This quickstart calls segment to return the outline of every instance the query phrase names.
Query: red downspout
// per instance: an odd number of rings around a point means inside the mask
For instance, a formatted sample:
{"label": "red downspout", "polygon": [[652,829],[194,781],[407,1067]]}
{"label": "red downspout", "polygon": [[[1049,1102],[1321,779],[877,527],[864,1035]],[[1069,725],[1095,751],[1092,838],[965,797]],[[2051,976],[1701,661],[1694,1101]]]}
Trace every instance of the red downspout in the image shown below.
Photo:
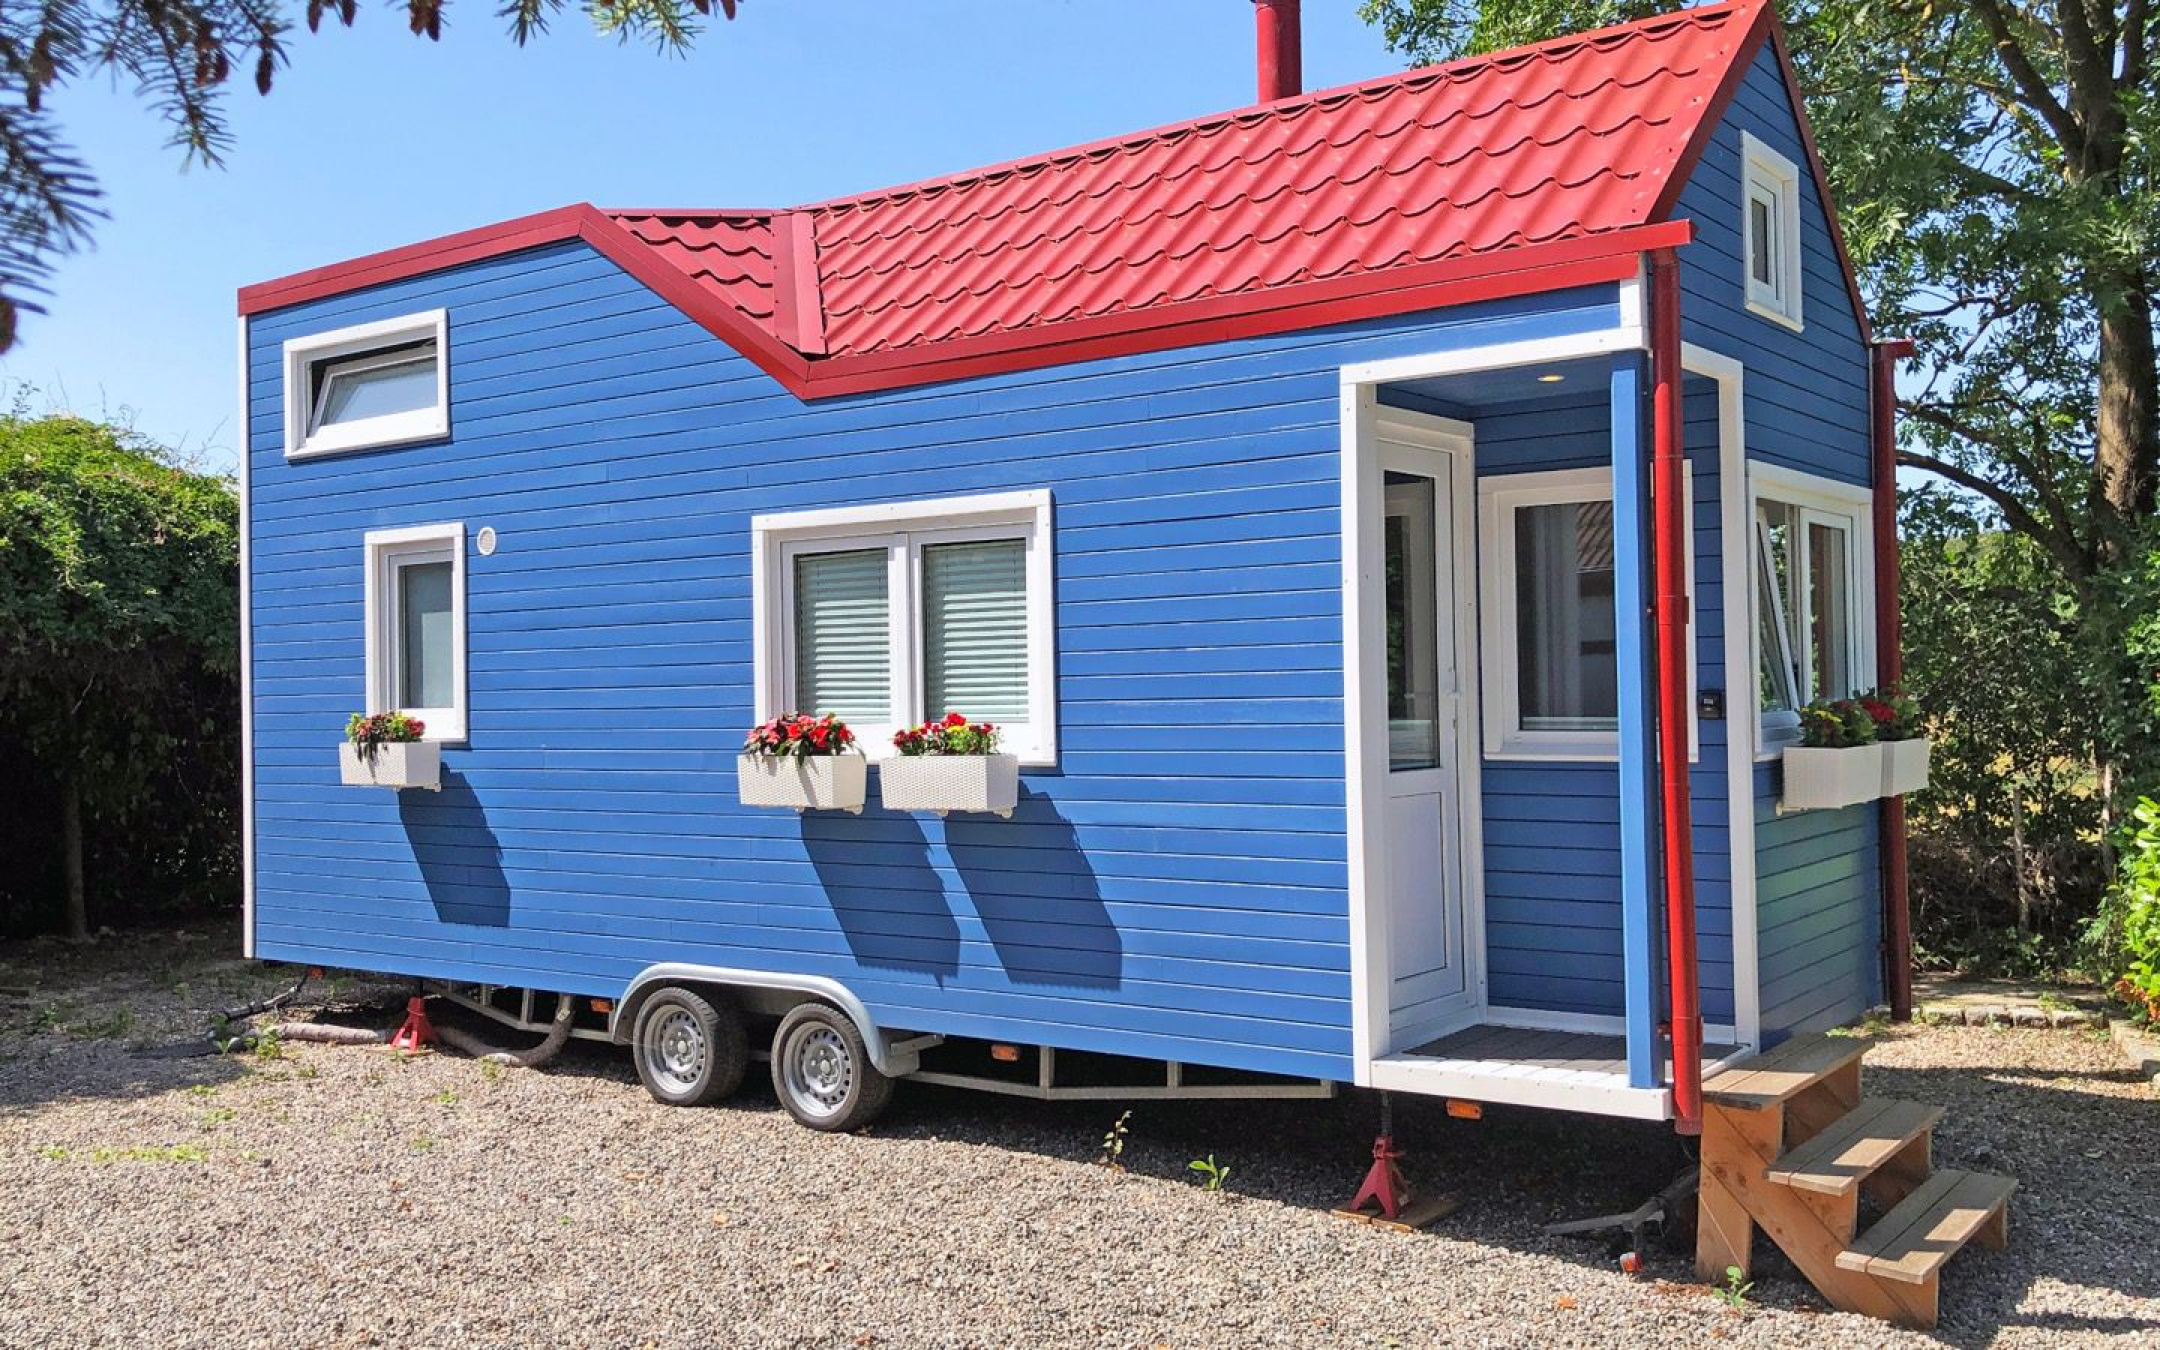
{"label": "red downspout", "polygon": [[[1873,527],[1875,563],[1878,672],[1881,685],[1894,688],[1902,679],[1900,571],[1897,526],[1895,371],[1897,360],[1913,355],[1913,343],[1903,339],[1876,342],[1872,347]],[[1885,985],[1894,1021],[1912,1020],[1912,946],[1908,891],[1907,824],[1903,797],[1887,797],[1881,804],[1881,857]]]}
{"label": "red downspout", "polygon": [[1689,630],[1685,564],[1689,527],[1684,510],[1686,473],[1679,273],[1673,252],[1661,249],[1650,254],[1650,339],[1653,381],[1653,523],[1659,750],[1673,1094],[1676,1131],[1686,1136],[1702,1132],[1701,1055],[1703,1024],[1700,1003],[1694,883],[1690,770],[1691,710],[1687,685]]}
{"label": "red downspout", "polygon": [[1258,101],[1264,103],[1294,96],[1302,91],[1300,0],[1254,0],[1257,32]]}

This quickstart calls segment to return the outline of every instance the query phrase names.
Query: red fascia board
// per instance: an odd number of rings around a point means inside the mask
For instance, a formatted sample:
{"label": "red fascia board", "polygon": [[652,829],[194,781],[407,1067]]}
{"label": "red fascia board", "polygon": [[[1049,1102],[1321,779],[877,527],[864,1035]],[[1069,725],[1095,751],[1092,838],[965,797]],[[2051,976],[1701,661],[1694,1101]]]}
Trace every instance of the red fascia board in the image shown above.
{"label": "red fascia board", "polygon": [[591,205],[579,203],[332,264],[241,288],[238,294],[238,314],[248,316],[576,237],[587,213],[598,214]]}
{"label": "red fascia board", "polygon": [[1643,252],[1682,247],[1692,239],[1692,222],[1681,220],[1512,250],[1177,304],[815,363],[804,398],[819,398],[964,378],[1301,330],[1460,304],[1633,279]]}

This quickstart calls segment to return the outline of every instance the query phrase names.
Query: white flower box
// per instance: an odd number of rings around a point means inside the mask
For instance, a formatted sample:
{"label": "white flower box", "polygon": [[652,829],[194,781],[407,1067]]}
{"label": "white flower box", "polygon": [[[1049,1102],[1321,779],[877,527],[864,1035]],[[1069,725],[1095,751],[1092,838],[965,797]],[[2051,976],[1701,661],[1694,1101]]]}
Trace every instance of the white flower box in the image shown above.
{"label": "white flower box", "polygon": [[1009,819],[1018,802],[1018,758],[1009,754],[984,755],[931,755],[895,756],[881,761],[881,800],[887,809],[902,811],[931,811],[941,815],[951,811],[993,813]]}
{"label": "white flower box", "polygon": [[363,758],[360,747],[347,740],[339,745],[339,758],[342,784],[350,786],[370,786],[397,789],[423,789],[433,791],[440,789],[440,743],[426,741],[378,743],[371,757]]}
{"label": "white flower box", "polygon": [[867,762],[860,753],[797,757],[746,755],[738,756],[739,801],[746,806],[791,808],[795,810],[842,810],[859,815],[866,796]]}
{"label": "white flower box", "polygon": [[1925,789],[1929,785],[1931,741],[1926,737],[1882,743],[1883,759],[1883,796],[1896,796]]}
{"label": "white flower box", "polygon": [[1863,746],[1838,748],[1793,747],[1783,750],[1783,790],[1781,804],[1783,810],[1830,809],[1878,799],[1884,794],[1885,772],[1881,744]]}

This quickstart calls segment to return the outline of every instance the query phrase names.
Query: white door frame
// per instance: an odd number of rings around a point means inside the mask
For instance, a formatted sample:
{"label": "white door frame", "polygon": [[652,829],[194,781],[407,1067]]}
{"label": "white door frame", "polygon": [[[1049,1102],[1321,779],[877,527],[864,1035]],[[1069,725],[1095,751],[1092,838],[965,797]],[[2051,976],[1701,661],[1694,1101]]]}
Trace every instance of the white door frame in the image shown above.
{"label": "white door frame", "polygon": [[1390,1045],[1387,858],[1380,834],[1387,801],[1388,743],[1385,649],[1384,462],[1381,434],[1444,454],[1450,476],[1451,532],[1457,599],[1453,614],[1460,691],[1456,729],[1454,794],[1461,835],[1462,964],[1466,991],[1458,1024],[1475,1024],[1486,1006],[1479,693],[1476,661],[1477,619],[1475,529],[1474,430],[1468,423],[1379,405],[1376,384],[1364,383],[1344,387],[1344,628],[1347,828],[1350,836],[1350,901],[1353,1015],[1357,1082],[1367,1083],[1372,1058],[1407,1046]]}

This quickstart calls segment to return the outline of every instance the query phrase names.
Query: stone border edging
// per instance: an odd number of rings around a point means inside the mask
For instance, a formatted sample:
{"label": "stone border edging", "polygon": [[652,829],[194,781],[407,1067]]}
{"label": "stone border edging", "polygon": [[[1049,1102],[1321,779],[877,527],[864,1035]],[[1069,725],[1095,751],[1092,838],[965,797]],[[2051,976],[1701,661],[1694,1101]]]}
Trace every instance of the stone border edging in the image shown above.
{"label": "stone border edging", "polygon": [[2112,1040],[2134,1069],[2151,1083],[2155,1091],[2160,1091],[2160,1040],[2155,1040],[2151,1034],[2127,1022],[2117,1021],[2111,1027]]}

